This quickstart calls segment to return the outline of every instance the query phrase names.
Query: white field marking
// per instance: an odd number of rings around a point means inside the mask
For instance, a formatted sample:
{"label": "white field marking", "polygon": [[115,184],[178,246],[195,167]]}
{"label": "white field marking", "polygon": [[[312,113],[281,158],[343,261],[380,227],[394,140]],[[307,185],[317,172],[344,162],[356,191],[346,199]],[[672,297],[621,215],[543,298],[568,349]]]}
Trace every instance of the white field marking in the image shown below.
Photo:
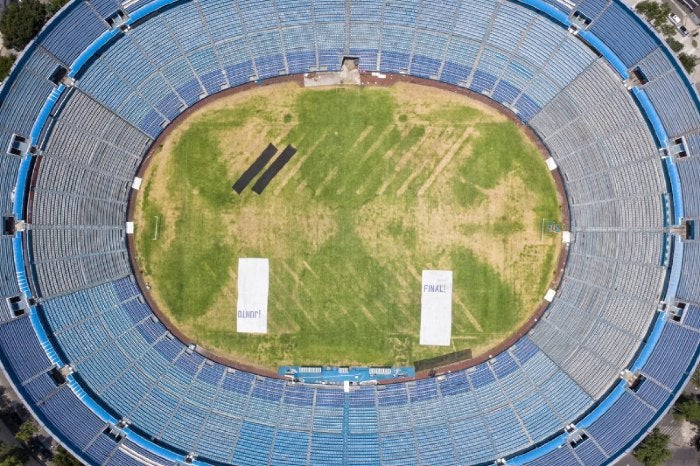
{"label": "white field marking", "polygon": [[308,151],[308,152],[304,154],[298,159],[298,163],[291,169],[287,171],[286,176],[282,180],[282,181],[273,191],[274,195],[279,195],[281,191],[291,180],[299,171],[304,163],[308,158],[314,151],[325,137],[327,133],[324,133],[318,138]]}
{"label": "white field marking", "polygon": [[159,216],[154,216],[154,217],[156,220],[155,230],[153,239],[154,241],[158,239],[158,232],[159,220]]}
{"label": "white field marking", "polygon": [[417,315],[411,315],[411,313],[409,309],[409,306],[400,306],[406,311],[402,311],[406,317],[406,321],[410,324],[412,328],[419,327],[419,316]]}
{"label": "white field marking", "polygon": [[[412,309],[408,306],[400,306],[399,310],[405,318],[405,320],[411,323],[416,323],[415,319],[411,315]],[[377,307],[381,309],[387,315],[387,309],[378,304],[377,303]],[[382,281],[382,283],[386,289],[393,289],[385,282],[387,281]]]}
{"label": "white field marking", "polygon": [[[276,324],[274,320],[268,321],[271,328],[270,333],[276,334],[283,333],[297,333],[301,331],[301,327],[295,320],[290,318],[288,314],[285,314],[285,320]],[[282,302],[271,297],[270,300],[270,308],[274,310],[275,309],[284,309],[289,307],[282,304]],[[277,327],[281,326],[281,330]]]}
{"label": "white field marking", "polygon": [[304,259],[303,264],[304,266],[315,278],[320,279],[320,278],[306,261]]}
{"label": "white field marking", "polygon": [[370,321],[375,322],[375,318],[374,316],[365,305],[361,305],[360,307],[362,311],[366,318]]}
{"label": "white field marking", "polygon": [[[376,194],[381,196],[386,190],[394,181],[403,167],[411,157],[413,157],[418,150],[427,142],[427,137],[420,142],[421,143],[416,144],[404,154],[397,164],[394,167],[394,173],[385,180],[378,190]],[[425,132],[427,133],[430,129]]]}
{"label": "white field marking", "polygon": [[542,242],[544,237],[544,230],[545,220],[543,217],[541,227],[541,237],[540,242]]}
{"label": "white field marking", "polygon": [[[407,316],[407,320],[409,323],[413,324],[415,323],[415,319],[411,319],[409,314],[404,314],[407,310],[408,306],[401,306],[401,310],[402,314],[406,315]],[[384,306],[380,304],[376,304],[376,307],[380,310],[383,315],[388,315],[388,311],[387,310]],[[395,335],[404,335],[404,333],[398,333]]]}
{"label": "white field marking", "polygon": [[397,281],[398,281],[402,288],[406,289],[410,288],[408,283],[401,274],[401,273],[394,270],[394,276]]}
{"label": "white field marking", "polygon": [[271,279],[274,284],[281,289],[284,289],[285,283],[282,277],[282,274],[271,274]]}
{"label": "white field marking", "polygon": [[326,176],[315,191],[313,196],[318,196],[329,182],[336,176],[339,170],[339,169],[336,165]]}
{"label": "white field marking", "polygon": [[373,130],[375,128],[372,126],[367,126],[361,133],[358,137],[354,144],[357,145],[362,143],[369,135]]}
{"label": "white field marking", "polygon": [[365,152],[364,156],[360,159],[359,164],[364,163],[377,148],[381,145],[388,134],[390,134],[394,127],[393,125],[389,125],[385,130],[380,133],[373,143]]}
{"label": "white field marking", "polygon": [[[401,287],[401,291],[407,293],[410,291],[411,287],[408,283],[395,268],[387,264],[386,267],[399,284]],[[389,290],[393,288],[393,286],[389,286],[384,280],[383,282],[384,286]]]}
{"label": "white field marking", "polygon": [[425,132],[419,143],[410,148],[399,160],[394,167],[394,171],[398,173],[406,166],[408,162],[423,145],[426,144],[434,131],[433,127],[428,127]]}
{"label": "white field marking", "polygon": [[[386,135],[394,126],[390,126],[382,132],[374,143],[365,152],[364,156],[362,157],[357,165],[360,166],[369,156],[373,150],[377,148],[379,144]],[[362,131],[355,144],[360,144],[367,138],[374,128],[374,126],[369,126]],[[324,179],[323,181],[314,194],[314,196],[318,196],[329,180]],[[336,196],[340,196],[345,191],[345,187],[341,185],[335,192]],[[339,172],[337,166],[333,175]]]}
{"label": "white field marking", "polygon": [[[358,164],[360,166],[369,159],[370,155],[377,149],[384,139],[395,127],[392,125],[382,132],[372,146],[367,151]],[[394,147],[385,152],[382,157],[384,160],[388,160],[394,156]],[[364,183],[355,190],[355,194],[359,196],[364,192],[367,187],[367,183]],[[407,136],[411,128],[405,128],[399,139],[402,139]],[[342,188],[335,194],[342,194]]]}
{"label": "white field marking", "polygon": [[410,185],[416,177],[423,173],[423,170],[428,168],[429,160],[424,160],[419,169],[414,169],[410,175],[399,188],[396,193],[398,196],[402,196],[408,189]]}
{"label": "white field marking", "polygon": [[[413,126],[407,125],[401,133],[399,139],[402,140],[406,138],[410,133],[410,132],[413,128]],[[391,149],[386,152],[383,156],[384,160],[388,160],[392,158],[394,155],[395,151],[393,147]],[[393,126],[392,129],[394,128]]]}
{"label": "white field marking", "polygon": [[307,184],[307,182],[308,181],[304,180],[302,182],[298,184],[297,188],[295,190],[296,193],[298,193],[302,191],[306,188]]}
{"label": "white field marking", "polygon": [[281,259],[281,263],[285,269],[295,281],[297,284],[301,284],[301,281],[299,277],[294,271],[287,263],[286,261],[282,260]]}
{"label": "white field marking", "polygon": [[465,315],[469,321],[479,333],[483,333],[484,331],[478,321],[471,312],[464,304],[457,295],[454,295],[454,300],[457,305],[463,310]]}
{"label": "white field marking", "polygon": [[[392,176],[386,178],[385,180],[379,188],[377,192],[377,195],[381,195],[385,192],[389,185],[394,180],[395,174],[390,175]],[[356,193],[360,195],[360,192]]]}
{"label": "white field marking", "polygon": [[408,269],[409,273],[413,276],[416,281],[421,282],[422,280],[422,278],[418,271],[413,264],[409,264]]}
{"label": "white field marking", "polygon": [[[283,274],[273,274],[271,279],[276,286],[280,289],[286,289],[288,286],[288,282],[284,280],[286,276]],[[305,287],[300,286],[298,289],[299,293],[309,296],[311,295],[311,292]],[[295,283],[299,284],[299,282],[295,280]]]}
{"label": "white field marking", "polygon": [[297,307],[299,308],[306,318],[310,323],[310,324],[315,330],[320,331],[320,328],[316,322],[314,318],[313,320],[311,317],[304,306],[299,301],[297,297],[293,297],[292,300]]}
{"label": "white field marking", "polygon": [[279,195],[282,190],[291,180],[299,171],[304,162],[308,159],[309,153],[303,155],[298,159],[298,163],[292,168],[287,171],[286,176],[283,177],[281,182],[276,186],[273,192],[275,196]]}
{"label": "white field marking", "polygon": [[427,191],[450,162],[459,151],[459,150],[470,137],[473,133],[473,128],[466,129],[460,138],[455,142],[446,155],[438,164],[428,179],[418,191],[418,196],[422,196]]}

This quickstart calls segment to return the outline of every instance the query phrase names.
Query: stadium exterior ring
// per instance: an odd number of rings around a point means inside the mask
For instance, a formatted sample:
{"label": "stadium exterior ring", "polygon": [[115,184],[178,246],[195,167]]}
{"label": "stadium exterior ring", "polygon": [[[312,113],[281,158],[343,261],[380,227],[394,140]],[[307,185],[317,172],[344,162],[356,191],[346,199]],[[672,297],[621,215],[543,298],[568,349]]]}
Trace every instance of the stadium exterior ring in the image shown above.
{"label": "stadium exterior ring", "polygon": [[[7,150],[1,157],[0,201],[5,215],[0,243],[0,289],[6,299],[0,309],[0,359],[9,379],[36,418],[74,454],[88,464],[378,464],[584,464],[609,464],[634,447],[668,410],[697,365],[700,348],[700,252],[695,221],[700,217],[700,100],[678,62],[650,27],[618,1],[563,1],[287,0],[126,1],[74,1],[59,12],[22,54],[0,93],[0,135]],[[126,208],[136,169],[151,143],[176,116],[206,96],[254,80],[289,74],[337,69],[343,56],[358,57],[364,70],[403,74],[449,83],[485,95],[516,113],[546,144],[563,178],[569,201],[572,240],[564,275],[550,306],[533,329],[505,351],[476,366],[427,379],[350,389],[297,384],[224,367],[175,339],[151,313],[133,279],[126,249]]]}

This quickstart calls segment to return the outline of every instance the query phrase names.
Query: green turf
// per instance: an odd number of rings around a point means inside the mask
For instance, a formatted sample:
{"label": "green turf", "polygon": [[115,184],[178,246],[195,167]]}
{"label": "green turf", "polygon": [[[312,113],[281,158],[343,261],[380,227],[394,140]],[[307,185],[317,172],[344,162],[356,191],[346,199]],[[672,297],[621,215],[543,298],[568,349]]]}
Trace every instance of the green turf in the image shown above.
{"label": "green turf", "polygon": [[[492,344],[514,332],[547,287],[555,259],[556,239],[546,239],[518,249],[514,235],[537,231],[542,218],[558,220],[560,215],[554,187],[542,158],[512,123],[486,117],[482,111],[459,102],[423,113],[398,101],[396,91],[375,88],[297,91],[292,108],[278,110],[273,96],[259,95],[235,107],[211,111],[196,118],[177,140],[159,176],[148,177],[138,207],[137,252],[141,267],[164,309],[182,329],[203,346],[237,358],[273,367],[280,364],[402,364],[456,350]],[[271,142],[281,148],[290,142],[299,153],[259,197],[248,189],[239,197],[230,188],[241,172],[219,141],[254,120],[264,131],[259,134],[259,150]],[[420,285],[414,272],[433,267],[454,270],[454,296],[478,320],[478,330],[461,307],[453,304],[453,344],[450,348],[419,347]],[[238,257],[270,257],[269,335],[242,335],[235,333],[235,273]],[[522,179],[534,199],[529,217],[515,197],[504,200],[496,218],[478,215],[492,201],[488,193],[507,179]],[[428,246],[421,213],[439,212],[442,206],[474,213],[470,219],[451,226],[450,218],[435,218],[436,234],[446,233],[445,240]],[[518,252],[507,260],[506,273],[501,273],[478,252],[484,236],[508,253]],[[426,192],[418,194],[443,156],[434,141],[445,139],[457,154]],[[275,194],[287,173],[303,161],[299,169],[279,193]],[[157,182],[166,194],[153,195]],[[402,161],[402,157],[414,148],[415,154]],[[470,127],[475,134],[460,139]],[[156,217],[160,234],[155,241]]]}

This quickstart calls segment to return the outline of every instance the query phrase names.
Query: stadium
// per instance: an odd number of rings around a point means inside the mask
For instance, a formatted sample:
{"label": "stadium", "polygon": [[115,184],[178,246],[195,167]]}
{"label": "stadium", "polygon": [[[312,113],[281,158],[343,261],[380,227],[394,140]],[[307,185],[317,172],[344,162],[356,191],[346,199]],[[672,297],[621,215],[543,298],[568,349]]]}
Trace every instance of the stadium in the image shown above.
{"label": "stadium", "polygon": [[[629,451],[665,416],[696,367],[700,349],[700,250],[697,227],[700,216],[700,100],[679,63],[650,26],[617,0],[569,1],[268,0],[126,1],[97,0],[69,2],[23,52],[0,91],[0,132],[6,152],[1,159],[0,197],[4,218],[0,249],[0,361],[9,380],[36,419],[68,450],[87,464],[128,465],[595,465],[612,464]],[[363,76],[443,87],[488,103],[532,132],[550,156],[546,164],[564,191],[563,272],[550,285],[540,311],[515,337],[481,356],[410,376],[357,385],[306,384],[217,357],[186,338],[155,308],[135,263],[133,209],[145,158],[162,135],[212,96],[294,79],[302,75],[339,71],[347,58],[356,61]]]}

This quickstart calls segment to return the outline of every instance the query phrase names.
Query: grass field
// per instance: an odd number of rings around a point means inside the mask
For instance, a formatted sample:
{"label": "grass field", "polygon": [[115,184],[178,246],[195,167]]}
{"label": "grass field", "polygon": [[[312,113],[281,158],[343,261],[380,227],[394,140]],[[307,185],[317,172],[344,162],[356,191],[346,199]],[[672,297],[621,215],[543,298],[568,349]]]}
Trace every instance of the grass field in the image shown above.
{"label": "grass field", "polygon": [[[391,88],[337,88],[310,91],[293,84],[281,84],[236,94],[215,102],[185,119],[155,154],[136,205],[137,257],[155,299],[181,330],[205,348],[236,359],[270,367],[285,364],[348,364],[381,365],[402,364],[470,347],[477,354],[512,334],[536,307],[553,275],[561,238],[541,234],[542,219],[560,220],[560,209],[552,179],[539,153],[514,124],[492,109],[472,100],[433,88],[401,83]],[[269,334],[265,336],[236,334],[236,273],[238,257],[269,257],[270,265]],[[420,317],[420,277],[422,269],[446,269],[454,272],[452,347],[422,347],[418,344]],[[280,149],[292,143],[299,152],[259,197],[248,189],[238,197],[230,186],[271,141]]]}

